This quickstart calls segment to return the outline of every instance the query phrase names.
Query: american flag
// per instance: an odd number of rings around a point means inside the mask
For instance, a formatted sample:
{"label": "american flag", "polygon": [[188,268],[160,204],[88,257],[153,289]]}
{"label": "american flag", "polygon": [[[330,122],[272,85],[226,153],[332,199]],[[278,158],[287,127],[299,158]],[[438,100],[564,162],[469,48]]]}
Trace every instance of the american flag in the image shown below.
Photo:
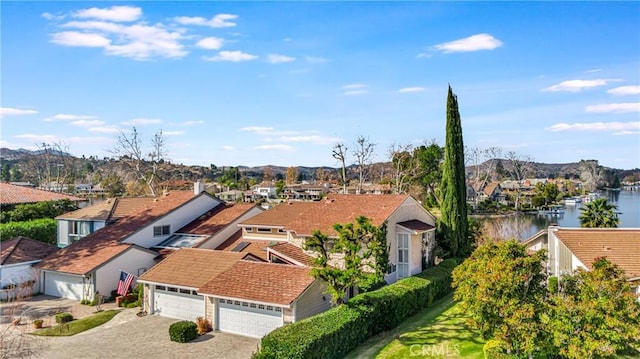
{"label": "american flag", "polygon": [[132,282],[134,278],[132,274],[121,271],[119,282],[118,281],[117,294],[125,296],[127,294]]}

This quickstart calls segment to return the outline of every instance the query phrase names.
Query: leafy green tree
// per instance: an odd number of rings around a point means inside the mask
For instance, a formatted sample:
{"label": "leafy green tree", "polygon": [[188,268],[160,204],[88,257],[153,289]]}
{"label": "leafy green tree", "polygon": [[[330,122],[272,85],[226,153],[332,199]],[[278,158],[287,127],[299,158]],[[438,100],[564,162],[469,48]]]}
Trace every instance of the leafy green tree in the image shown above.
{"label": "leafy green tree", "polygon": [[388,253],[388,248],[386,240],[386,225],[377,228],[368,218],[361,216],[356,218],[355,223],[343,224],[335,224],[334,228],[338,235],[335,239],[316,230],[310,238],[305,241],[304,248],[313,251],[317,254],[312,271],[313,276],[327,283],[327,289],[332,298],[333,304],[340,304],[344,302],[348,288],[357,287],[364,291],[372,290],[384,284],[384,276],[389,266]]}
{"label": "leafy green tree", "polygon": [[540,251],[530,255],[527,251],[526,246],[514,240],[488,243],[477,248],[472,255],[456,268],[453,272],[454,299],[461,301],[462,308],[470,315],[472,325],[481,331],[484,337],[497,339],[507,351],[514,355],[533,354],[545,347],[545,340],[539,318],[545,307],[546,279],[544,264],[546,257],[546,251]]}
{"label": "leafy green tree", "polygon": [[101,182],[101,185],[106,192],[109,197],[117,197],[122,196],[125,192],[125,185],[121,177],[116,174],[111,174]]}
{"label": "leafy green tree", "polygon": [[466,189],[463,136],[457,98],[449,85],[447,101],[446,140],[444,154],[444,161],[441,186],[442,199],[441,206],[441,219],[440,223],[444,237],[441,244],[450,256],[465,256],[471,253],[472,245],[468,241]]}
{"label": "leafy green tree", "polygon": [[439,146],[434,140],[427,145],[420,146],[415,149],[413,156],[417,163],[417,174],[414,182],[424,187],[425,191],[423,198],[423,202],[429,206],[437,206],[440,202],[441,198],[437,190],[442,178],[442,166],[444,158],[444,148]]}
{"label": "leafy green tree", "polygon": [[77,205],[73,202],[67,199],[55,201],[49,201],[27,204],[16,205],[14,209],[0,213],[0,222],[21,222],[45,218],[54,219],[55,217],[67,212],[72,211],[77,209]]}
{"label": "leafy green tree", "polygon": [[620,353],[640,354],[640,304],[634,294],[631,293],[629,284],[622,270],[604,258],[595,259],[591,272],[580,268],[572,275],[563,276],[560,281],[560,293],[551,297],[549,314],[542,315],[543,325],[550,331],[555,352],[564,358],[602,358],[615,357]]}
{"label": "leafy green tree", "polygon": [[581,212],[579,218],[581,227],[590,228],[617,228],[619,223],[618,213],[616,211],[618,206],[608,203],[606,198],[598,198],[588,203],[584,206],[580,208]]}
{"label": "leafy green tree", "polygon": [[6,163],[3,163],[0,172],[0,176],[2,181],[5,182],[9,182],[11,179],[11,168],[10,164]]}

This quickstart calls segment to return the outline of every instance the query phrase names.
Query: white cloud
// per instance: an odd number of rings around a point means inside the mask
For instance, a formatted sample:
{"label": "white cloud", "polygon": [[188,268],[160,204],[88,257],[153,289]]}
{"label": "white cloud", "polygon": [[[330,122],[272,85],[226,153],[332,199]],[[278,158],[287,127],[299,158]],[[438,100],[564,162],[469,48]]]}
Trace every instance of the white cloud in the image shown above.
{"label": "white cloud", "polygon": [[183,131],[163,131],[162,134],[166,136],[180,136],[185,134],[185,132]]}
{"label": "white cloud", "polygon": [[606,122],[584,123],[572,123],[574,124],[562,123],[556,124],[546,129],[553,132],[572,131],[593,131],[608,132],[615,131],[619,132],[626,131],[636,131],[640,130],[640,121],[636,121],[634,122]]}
{"label": "white cloud", "polygon": [[542,91],[551,92],[558,92],[562,91],[569,92],[579,92],[583,90],[606,85],[608,83],[614,81],[618,81],[611,79],[595,79],[593,80],[572,80],[564,81],[552,86],[542,89]]}
{"label": "white cloud", "polygon": [[269,150],[288,151],[292,151],[293,147],[288,145],[280,144],[274,144],[272,145],[262,145],[254,147],[254,149],[259,150]]}
{"label": "white cloud", "polygon": [[200,120],[197,120],[193,121],[186,121],[179,123],[176,124],[179,126],[193,126],[198,125],[205,124],[205,121]]}
{"label": "white cloud", "polygon": [[242,52],[243,51],[220,51],[217,56],[207,57],[203,57],[204,60],[207,61],[219,62],[220,61],[237,62],[254,60],[258,58],[258,56]]}
{"label": "white cloud", "polygon": [[485,33],[481,33],[464,38],[453,41],[435,45],[433,47],[434,49],[445,53],[469,52],[484,50],[492,50],[501,47],[503,43],[489,34]]}
{"label": "white cloud", "polygon": [[247,126],[249,127],[244,127],[240,128],[240,131],[247,132],[252,132],[256,134],[263,135],[270,134],[274,131],[273,127],[252,126]]}
{"label": "white cloud", "polygon": [[281,136],[278,140],[285,142],[299,142],[317,144],[330,144],[342,141],[342,139],[338,137],[328,137],[317,135],[300,135],[296,136]]}
{"label": "white cloud", "polygon": [[600,72],[603,70],[599,68],[595,68],[597,69],[591,69],[584,72],[587,73],[595,73]]}
{"label": "white cloud", "polygon": [[361,89],[366,87],[367,85],[359,83],[355,83],[357,84],[350,84],[342,86],[342,89],[347,90]]}
{"label": "white cloud", "polygon": [[105,124],[105,122],[100,120],[75,120],[77,121],[72,121],[71,124],[72,125],[80,127],[89,128],[101,126]]}
{"label": "white cloud", "polygon": [[609,104],[605,104],[591,105],[586,107],[585,111],[592,113],[619,113],[640,112],[640,103],[611,103]]}
{"label": "white cloud", "polygon": [[288,56],[277,54],[269,54],[267,57],[266,61],[269,63],[274,64],[285,63],[292,62],[296,60],[296,58]]}
{"label": "white cloud", "polygon": [[431,58],[432,56],[432,54],[424,53],[419,53],[419,54],[415,56],[418,58]]}
{"label": "white cloud", "polygon": [[160,23],[150,26],[143,23],[138,23],[127,25],[104,21],[73,21],[60,25],[65,28],[78,29],[85,31],[65,31],[51,34],[52,42],[60,45],[82,47],[102,47],[107,55],[119,56],[131,58],[138,60],[145,60],[156,56],[169,58],[182,57],[188,54],[181,41],[187,38],[180,32],[183,30],[170,30]]}
{"label": "white cloud", "polygon": [[425,90],[425,88],[416,86],[417,87],[411,87],[401,88],[395,92],[402,93],[421,92]]}
{"label": "white cloud", "polygon": [[63,32],[55,33],[51,34],[52,39],[51,42],[57,44],[65,46],[76,47],[107,47],[111,45],[111,40],[99,34],[93,33],[86,33],[74,31],[65,31]]}
{"label": "white cloud", "polygon": [[35,143],[51,143],[56,142],[58,138],[56,136],[52,135],[48,135],[26,134],[21,134],[19,135],[15,135],[14,138],[16,138],[31,141]]}
{"label": "white cloud", "polygon": [[58,15],[52,14],[48,12],[45,12],[41,14],[41,17],[48,20],[60,20],[64,19],[65,16],[63,15]]}
{"label": "white cloud", "polygon": [[217,14],[208,20],[203,17],[186,17],[188,16],[175,17],[174,20],[176,22],[183,25],[192,25],[207,26],[215,28],[233,27],[237,24],[231,20],[237,19],[238,15],[228,14]]}
{"label": "white cloud", "polygon": [[108,126],[100,126],[88,128],[88,131],[92,132],[113,134],[120,133],[124,130],[116,126],[110,125],[106,125]]}
{"label": "white cloud", "polygon": [[222,146],[222,149],[225,151],[233,151],[235,148],[234,147],[229,145],[224,145],[226,146]]}
{"label": "white cloud", "polygon": [[363,89],[361,90],[352,90],[343,92],[342,95],[346,96],[350,96],[367,94],[368,92],[368,91]]}
{"label": "white cloud", "polygon": [[128,22],[138,20],[142,14],[141,8],[129,6],[113,6],[109,8],[93,8],[80,10],[72,14],[74,17],[83,18],[93,18],[103,20],[119,22]]}
{"label": "white cloud", "polygon": [[207,37],[200,40],[196,43],[196,46],[204,49],[215,50],[219,49],[223,46],[224,42],[224,39],[215,37]]}
{"label": "white cloud", "polygon": [[145,125],[158,124],[162,123],[162,119],[144,118],[136,118],[121,123],[124,125],[134,126],[141,125]]}
{"label": "white cloud", "polygon": [[607,90],[607,93],[616,96],[637,95],[640,94],[640,85],[632,85],[628,86],[622,86]]}
{"label": "white cloud", "polygon": [[636,131],[621,131],[612,133],[612,135],[619,136],[636,135],[640,135],[640,130]]}
{"label": "white cloud", "polygon": [[16,116],[29,115],[36,114],[39,112],[35,110],[31,110],[12,108],[4,107],[0,107],[0,118],[8,116]]}
{"label": "white cloud", "polygon": [[47,122],[62,121],[72,121],[89,120],[93,120],[98,118],[96,116],[88,115],[84,115],[62,114],[56,114],[56,115],[42,119]]}

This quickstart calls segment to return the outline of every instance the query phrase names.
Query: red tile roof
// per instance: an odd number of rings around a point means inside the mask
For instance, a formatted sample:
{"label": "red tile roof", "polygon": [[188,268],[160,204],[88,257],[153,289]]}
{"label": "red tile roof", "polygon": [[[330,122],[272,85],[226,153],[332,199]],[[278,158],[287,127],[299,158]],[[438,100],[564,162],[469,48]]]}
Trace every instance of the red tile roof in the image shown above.
{"label": "red tile roof", "polygon": [[7,265],[32,261],[39,260],[56,251],[58,248],[52,245],[38,241],[25,237],[20,236],[4,242],[0,243],[0,265]]}
{"label": "red tile roof", "polygon": [[77,197],[60,193],[41,190],[28,187],[13,185],[8,183],[0,182],[0,205],[7,205],[31,203],[62,200],[67,199],[71,201],[84,201],[84,199]]}
{"label": "red tile roof", "polygon": [[217,247],[216,250],[231,251],[237,246],[243,242],[249,243],[241,251],[241,253],[248,253],[252,255],[257,258],[267,261],[267,247],[272,241],[254,240],[246,240],[242,238],[242,231],[238,230],[236,233]]}
{"label": "red tile roof", "polygon": [[310,274],[310,268],[291,265],[256,262],[241,260],[235,264],[228,270],[217,276],[200,288],[197,292],[221,297],[284,305],[289,305],[299,297],[315,280]]}
{"label": "red tile roof", "polygon": [[182,248],[169,255],[161,262],[157,264],[141,276],[140,280],[194,288],[199,288],[216,276],[229,269],[236,263],[248,254],[244,253],[202,249]]}
{"label": "red tile roof", "polygon": [[253,204],[220,204],[210,211],[204,214],[199,218],[175,232],[180,233],[197,234],[206,235],[213,235],[233,222],[250,210],[256,206]]}
{"label": "red tile roof", "polygon": [[305,266],[313,266],[314,262],[314,258],[311,256],[305,253],[303,249],[287,242],[282,242],[268,247],[268,251],[273,253],[278,256],[286,260],[290,259],[299,263]]}
{"label": "red tile roof", "polygon": [[568,229],[560,228],[554,233],[580,261],[590,269],[595,258],[604,257],[624,270],[627,277],[632,278],[640,277],[640,229],[618,229],[592,228]]}
{"label": "red tile roof", "polygon": [[86,274],[134,245],[120,242],[142,228],[146,224],[159,218],[195,198],[192,191],[174,191],[165,196],[158,197],[137,211],[113,224],[97,231],[47,257],[37,266],[41,269],[76,274]]}
{"label": "red tile roof", "polygon": [[410,221],[406,221],[397,223],[397,224],[406,228],[417,232],[426,231],[430,230],[435,229],[435,227],[431,225],[421,221],[417,220],[408,220]]}
{"label": "red tile roof", "polygon": [[330,195],[326,199],[316,202],[290,202],[284,203],[262,213],[240,224],[243,225],[283,227],[294,231],[300,236],[310,236],[314,230],[319,230],[324,233],[333,236],[337,235],[332,226],[337,223],[353,223],[358,216],[364,216],[370,219],[374,225],[379,226],[393,214],[409,197],[408,195]]}
{"label": "red tile roof", "polygon": [[114,198],[106,200],[96,204],[60,215],[55,219],[93,220],[100,221],[112,221],[126,216],[140,209],[144,206],[154,201],[154,197],[140,197],[136,198]]}

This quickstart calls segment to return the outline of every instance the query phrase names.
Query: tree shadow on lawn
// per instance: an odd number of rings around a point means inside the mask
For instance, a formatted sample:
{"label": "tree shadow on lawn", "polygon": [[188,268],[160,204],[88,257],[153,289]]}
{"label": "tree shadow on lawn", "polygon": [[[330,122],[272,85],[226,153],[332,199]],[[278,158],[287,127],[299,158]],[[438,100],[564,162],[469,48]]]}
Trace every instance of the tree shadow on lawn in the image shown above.
{"label": "tree shadow on lawn", "polygon": [[442,314],[426,323],[422,323],[416,326],[415,330],[400,335],[398,339],[402,345],[406,346],[417,345],[430,345],[441,344],[447,342],[464,342],[472,344],[483,345],[484,341],[479,332],[468,326],[466,322],[468,318],[458,307],[454,305]]}

